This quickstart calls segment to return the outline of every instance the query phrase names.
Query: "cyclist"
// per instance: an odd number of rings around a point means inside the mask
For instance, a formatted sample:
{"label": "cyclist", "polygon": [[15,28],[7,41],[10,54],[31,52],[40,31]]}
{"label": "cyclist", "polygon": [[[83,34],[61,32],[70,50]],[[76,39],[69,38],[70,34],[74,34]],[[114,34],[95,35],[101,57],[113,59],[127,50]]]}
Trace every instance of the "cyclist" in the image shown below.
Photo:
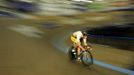
{"label": "cyclist", "polygon": [[73,32],[71,36],[71,40],[73,44],[76,49],[78,58],[77,57],[78,62],[80,59],[79,54],[80,56],[80,52],[85,50],[84,46],[88,46],[89,47],[87,43],[87,37],[88,35],[86,31],[76,31],[74,32]]}

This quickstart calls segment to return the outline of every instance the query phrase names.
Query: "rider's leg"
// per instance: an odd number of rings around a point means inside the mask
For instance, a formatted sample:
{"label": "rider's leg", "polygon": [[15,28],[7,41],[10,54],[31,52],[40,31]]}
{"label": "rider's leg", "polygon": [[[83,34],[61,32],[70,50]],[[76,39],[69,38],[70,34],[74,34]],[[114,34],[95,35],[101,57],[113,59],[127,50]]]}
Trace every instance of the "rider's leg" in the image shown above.
{"label": "rider's leg", "polygon": [[77,54],[79,57],[81,50],[85,50],[81,45],[81,43],[77,43]]}
{"label": "rider's leg", "polygon": [[78,46],[77,48],[77,54],[79,57],[81,50]]}

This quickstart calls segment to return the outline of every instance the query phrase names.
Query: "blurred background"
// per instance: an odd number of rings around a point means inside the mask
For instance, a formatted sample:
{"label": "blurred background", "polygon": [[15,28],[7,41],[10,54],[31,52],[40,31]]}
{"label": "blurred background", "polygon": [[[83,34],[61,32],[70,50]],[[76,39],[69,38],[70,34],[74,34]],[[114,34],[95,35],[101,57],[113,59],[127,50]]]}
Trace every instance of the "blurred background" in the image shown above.
{"label": "blurred background", "polygon": [[[133,61],[134,53],[134,7],[134,0],[1,0],[0,3],[0,75],[46,75],[44,74],[50,75],[54,75],[52,74],[59,75],[88,75],[86,74],[95,75],[134,75],[134,59]],[[67,51],[71,45],[70,38],[71,33],[78,30],[86,30],[89,34],[88,38],[88,42],[94,47],[92,52],[95,62],[91,69],[88,69],[79,64],[75,64],[70,62],[68,58]]]}

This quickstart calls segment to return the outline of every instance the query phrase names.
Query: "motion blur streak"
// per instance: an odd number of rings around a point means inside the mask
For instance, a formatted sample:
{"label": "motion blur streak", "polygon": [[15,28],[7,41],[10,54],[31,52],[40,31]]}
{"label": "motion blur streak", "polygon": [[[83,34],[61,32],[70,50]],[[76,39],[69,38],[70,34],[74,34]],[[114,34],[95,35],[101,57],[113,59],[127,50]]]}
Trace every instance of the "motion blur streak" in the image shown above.
{"label": "motion blur streak", "polygon": [[129,70],[124,68],[122,68],[108,64],[95,60],[94,59],[94,63],[103,67],[107,68],[121,72],[126,74],[133,75],[134,75],[134,71]]}

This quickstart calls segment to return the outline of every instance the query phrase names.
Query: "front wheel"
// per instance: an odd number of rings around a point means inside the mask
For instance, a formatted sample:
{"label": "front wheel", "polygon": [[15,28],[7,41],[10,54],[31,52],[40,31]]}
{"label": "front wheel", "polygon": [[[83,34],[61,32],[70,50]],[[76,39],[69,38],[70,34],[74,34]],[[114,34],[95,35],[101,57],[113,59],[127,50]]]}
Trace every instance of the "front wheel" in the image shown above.
{"label": "front wheel", "polygon": [[81,56],[81,60],[82,62],[85,66],[89,66],[93,64],[93,57],[90,51],[87,50],[83,52]]}

